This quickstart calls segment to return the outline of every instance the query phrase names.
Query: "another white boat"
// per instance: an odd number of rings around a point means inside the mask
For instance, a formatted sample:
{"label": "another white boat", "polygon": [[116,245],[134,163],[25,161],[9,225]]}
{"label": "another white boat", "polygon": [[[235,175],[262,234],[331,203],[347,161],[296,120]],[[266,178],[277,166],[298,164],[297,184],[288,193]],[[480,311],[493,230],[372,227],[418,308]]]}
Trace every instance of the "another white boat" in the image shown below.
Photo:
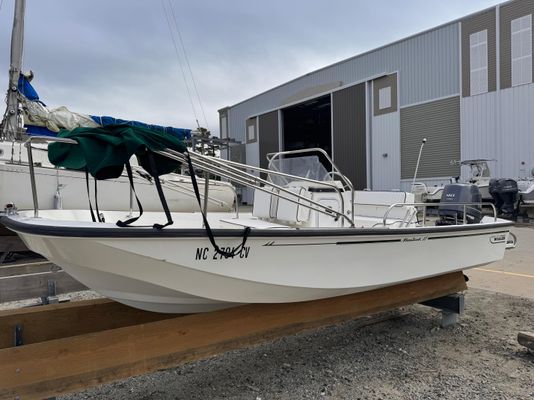
{"label": "another white boat", "polygon": [[[492,201],[492,197],[489,191],[489,187],[491,178],[491,174],[488,162],[496,160],[484,159],[476,159],[472,160],[466,160],[456,163],[462,166],[468,166],[470,170],[470,177],[464,182],[478,186],[483,201]],[[421,182],[414,182],[412,186],[412,191],[418,200],[424,202],[440,202],[445,185],[429,186]],[[459,182],[459,178],[451,178],[451,183]]]}
{"label": "another white boat", "polygon": [[[125,218],[125,212],[104,212],[106,223],[92,222],[88,210],[57,210],[9,213],[1,222],[18,234],[30,249],[41,254],[89,287],[108,297],[125,304],[150,311],[178,313],[203,312],[249,303],[297,302],[350,294],[466,269],[500,260],[506,248],[514,245],[510,231],[511,222],[492,217],[467,215],[465,211],[478,205],[449,202],[440,208],[441,224],[435,224],[416,210],[412,195],[401,192],[354,192],[349,180],[333,165],[326,169],[306,151],[278,153],[271,156],[279,161],[272,171],[196,154],[187,155],[168,150],[157,153],[221,175],[238,183],[255,187],[254,208],[250,214],[216,213],[172,213],[174,224],[163,229],[149,227],[165,218],[161,213],[145,213],[138,222],[142,226],[119,227],[112,221]],[[295,165],[294,153],[304,153],[308,158],[299,176],[290,174],[283,165]],[[269,174],[266,180],[247,170]],[[279,186],[275,178],[281,178],[285,183]]]}
{"label": "another white boat", "polygon": [[[44,209],[84,209],[88,208],[87,187],[86,176],[83,172],[54,167],[48,160],[47,151],[36,151],[34,160],[38,191],[39,204]],[[20,209],[32,209],[33,205],[27,156],[26,150],[20,142],[0,142],[0,206],[2,211],[6,204],[13,203]],[[168,174],[160,178],[171,211],[190,211],[198,209],[198,204],[191,185],[190,177],[178,174]],[[98,201],[100,208],[108,210],[128,210],[130,205],[129,199],[130,187],[128,178],[125,174],[119,178],[98,182]],[[149,174],[141,168],[133,165],[135,191],[146,211],[161,211],[161,204],[154,183]],[[211,180],[209,184],[208,207],[209,211],[229,211],[233,209],[236,197],[235,188],[227,182]],[[204,195],[204,180],[197,177],[202,195]],[[92,199],[94,197],[94,185],[91,181],[89,187]],[[13,150],[15,157],[10,157]]]}

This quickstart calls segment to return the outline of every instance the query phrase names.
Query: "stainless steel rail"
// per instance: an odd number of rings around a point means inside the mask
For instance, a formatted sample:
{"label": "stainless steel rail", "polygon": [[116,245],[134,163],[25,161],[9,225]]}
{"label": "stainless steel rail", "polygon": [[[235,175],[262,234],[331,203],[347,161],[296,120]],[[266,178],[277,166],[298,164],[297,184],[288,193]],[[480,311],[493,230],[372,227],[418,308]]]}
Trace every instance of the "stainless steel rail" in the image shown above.
{"label": "stainless steel rail", "polygon": [[[283,199],[293,203],[310,209],[337,219],[338,218],[348,222],[351,227],[354,227],[353,216],[349,217],[342,212],[337,211],[332,209],[327,206],[293,192],[289,189],[275,184],[262,178],[247,172],[247,170],[269,173],[290,178],[293,180],[305,180],[300,177],[284,173],[251,166],[227,160],[223,160],[195,153],[189,153],[193,164],[196,167],[226,178],[233,182],[241,184]],[[156,153],[185,163],[187,160],[184,154],[169,149],[161,151],[156,151]],[[339,188],[332,183],[306,179],[306,181],[333,188],[338,190]],[[277,193],[265,188],[265,186],[277,189],[279,192]]]}
{"label": "stainless steel rail", "polygon": [[78,144],[75,140],[64,138],[53,137],[43,136],[32,136],[24,142],[24,146],[27,148],[29,168],[30,172],[30,179],[31,183],[32,193],[34,208],[34,217],[37,218],[39,209],[38,204],[38,200],[34,166],[33,160],[32,147],[32,143],[40,143],[57,142],[77,145]]}
{"label": "stainless steel rail", "polygon": [[495,223],[497,220],[497,211],[495,205],[492,203],[487,202],[456,203],[444,203],[441,202],[437,203],[395,203],[388,207],[384,215],[383,220],[383,226],[387,226],[387,220],[390,213],[394,208],[409,206],[418,207],[423,207],[423,216],[422,225],[424,226],[426,222],[426,215],[428,207],[450,206],[463,206],[463,224],[467,224],[467,218],[466,211],[468,206],[492,207],[493,212],[493,216]]}
{"label": "stainless steel rail", "polygon": [[[269,153],[266,156],[269,163],[267,168],[272,171],[274,167],[273,163],[275,159],[281,156],[300,154],[311,153],[319,153],[323,155],[328,161],[331,165],[332,169],[331,174],[339,177],[346,187],[350,188],[351,196],[351,218],[354,223],[354,188],[352,183],[340,170],[325,150],[321,148],[312,148],[310,149],[305,149],[293,150]],[[341,194],[338,189],[341,200],[343,213],[345,209],[344,206],[344,200]]]}

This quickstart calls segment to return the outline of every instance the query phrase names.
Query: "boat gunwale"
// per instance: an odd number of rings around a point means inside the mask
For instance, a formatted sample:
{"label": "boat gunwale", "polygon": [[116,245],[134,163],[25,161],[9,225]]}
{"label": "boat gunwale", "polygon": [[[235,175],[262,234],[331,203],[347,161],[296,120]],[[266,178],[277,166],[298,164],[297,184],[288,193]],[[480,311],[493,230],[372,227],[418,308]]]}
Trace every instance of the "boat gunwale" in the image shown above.
{"label": "boat gunwale", "polygon": [[[16,232],[43,236],[95,238],[165,238],[182,237],[186,238],[195,237],[208,238],[205,228],[171,228],[157,229],[150,227],[90,227],[64,226],[35,224],[25,221],[16,220],[7,215],[0,218],[0,222],[9,229]],[[285,229],[257,229],[251,228],[248,237],[324,237],[347,236],[384,236],[413,235],[439,233],[463,233],[483,230],[504,229],[514,226],[514,222],[501,220],[497,222],[459,225],[424,227],[392,228],[383,227],[369,228],[350,227],[340,228],[296,228],[289,227]],[[215,228],[211,230],[215,237],[228,237],[239,238],[243,236],[244,229]]]}

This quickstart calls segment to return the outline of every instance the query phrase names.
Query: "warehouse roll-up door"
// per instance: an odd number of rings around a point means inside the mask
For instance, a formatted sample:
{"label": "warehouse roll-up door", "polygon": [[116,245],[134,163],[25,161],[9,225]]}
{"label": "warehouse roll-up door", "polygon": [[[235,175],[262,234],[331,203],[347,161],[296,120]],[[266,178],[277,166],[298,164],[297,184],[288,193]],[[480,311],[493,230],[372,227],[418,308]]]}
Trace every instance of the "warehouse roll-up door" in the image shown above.
{"label": "warehouse roll-up door", "polygon": [[268,166],[266,154],[279,151],[279,134],[278,111],[273,111],[268,113],[260,115],[258,118],[258,139],[259,145],[260,167],[263,168],[267,168]]}
{"label": "warehouse roll-up door", "polygon": [[333,155],[334,161],[338,167],[352,182],[355,189],[363,189],[367,187],[367,166],[366,121],[365,82],[333,93],[333,99],[332,103],[333,111]]}

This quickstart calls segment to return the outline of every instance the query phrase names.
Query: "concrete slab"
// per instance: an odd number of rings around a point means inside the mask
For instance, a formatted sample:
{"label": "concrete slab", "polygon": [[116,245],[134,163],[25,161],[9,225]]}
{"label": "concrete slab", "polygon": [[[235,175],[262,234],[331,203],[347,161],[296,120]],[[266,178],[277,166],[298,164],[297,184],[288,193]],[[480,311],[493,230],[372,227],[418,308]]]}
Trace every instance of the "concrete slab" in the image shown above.
{"label": "concrete slab", "polygon": [[534,229],[530,227],[514,227],[512,230],[518,239],[518,244],[515,249],[507,251],[503,260],[489,265],[465,271],[465,273],[469,278],[468,286],[502,293],[534,299]]}

